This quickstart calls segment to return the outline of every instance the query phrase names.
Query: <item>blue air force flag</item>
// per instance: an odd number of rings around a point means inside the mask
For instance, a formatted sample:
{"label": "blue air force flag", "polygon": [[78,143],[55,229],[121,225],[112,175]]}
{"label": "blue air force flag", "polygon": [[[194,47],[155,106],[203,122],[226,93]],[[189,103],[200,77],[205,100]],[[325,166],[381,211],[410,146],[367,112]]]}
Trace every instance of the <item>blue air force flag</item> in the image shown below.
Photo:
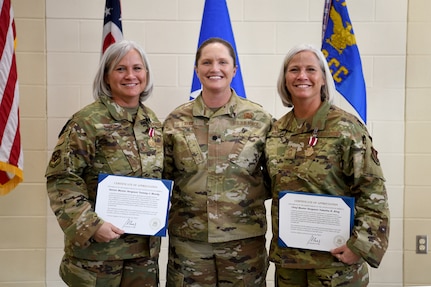
{"label": "blue air force flag", "polygon": [[[206,0],[205,2],[201,26],[200,35],[198,43],[198,47],[206,40],[213,37],[221,38],[229,42],[234,49],[237,60],[237,69],[236,74],[232,81],[231,86],[240,97],[246,98],[245,90],[243,83],[241,70],[235,42],[226,0]],[[193,72],[193,76],[190,99],[191,100],[198,96],[201,90],[201,84],[195,72]]]}
{"label": "blue air force flag", "polygon": [[367,119],[366,87],[363,75],[361,60],[352,25],[349,16],[347,6],[345,0],[326,0],[323,20],[322,39],[322,51],[326,58],[334,80],[336,88],[341,95],[350,103],[365,123]]}
{"label": "blue air force flag", "polygon": [[110,45],[123,39],[122,29],[121,8],[120,0],[106,0],[104,15],[103,31],[102,40],[102,55]]}

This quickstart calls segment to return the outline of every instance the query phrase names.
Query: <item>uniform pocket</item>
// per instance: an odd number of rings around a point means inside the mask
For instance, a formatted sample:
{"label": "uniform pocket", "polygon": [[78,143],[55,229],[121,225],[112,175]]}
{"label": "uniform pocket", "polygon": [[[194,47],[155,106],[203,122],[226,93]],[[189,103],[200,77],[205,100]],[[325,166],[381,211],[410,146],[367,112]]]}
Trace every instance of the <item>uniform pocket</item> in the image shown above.
{"label": "uniform pocket", "polygon": [[184,275],[180,273],[175,270],[169,265],[168,264],[167,271],[167,283],[166,287],[183,287],[184,285]]}
{"label": "uniform pocket", "polygon": [[244,130],[240,136],[238,136],[234,139],[230,139],[233,146],[230,152],[229,157],[230,161],[239,167],[249,171],[250,172],[254,171],[261,156],[263,152],[263,139],[257,138],[251,138],[252,130]]}
{"label": "uniform pocket", "polygon": [[96,147],[98,151],[94,160],[95,164],[108,164],[111,173],[129,175],[137,171],[140,167],[140,159],[138,155],[138,148],[134,137],[127,127],[124,127],[120,124],[115,123],[113,124],[100,124],[96,126],[100,135],[97,140]]}
{"label": "uniform pocket", "polygon": [[86,270],[78,266],[78,261],[76,262],[67,257],[63,257],[60,267],[60,276],[65,283],[69,286],[73,286],[92,287],[96,286],[97,278],[97,274]]}
{"label": "uniform pocket", "polygon": [[175,162],[177,169],[186,171],[187,172],[195,171],[198,165],[203,163],[205,159],[197,139],[195,135],[192,131],[183,131],[185,132],[174,134],[174,149],[173,153],[175,158]]}

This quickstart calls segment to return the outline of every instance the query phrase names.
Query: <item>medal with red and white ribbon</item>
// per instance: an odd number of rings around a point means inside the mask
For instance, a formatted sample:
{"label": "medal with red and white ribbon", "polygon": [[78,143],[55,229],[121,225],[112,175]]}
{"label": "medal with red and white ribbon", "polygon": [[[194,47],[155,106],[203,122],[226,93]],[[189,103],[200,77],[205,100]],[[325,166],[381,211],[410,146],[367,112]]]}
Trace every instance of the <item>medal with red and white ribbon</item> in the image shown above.
{"label": "medal with red and white ribbon", "polygon": [[316,145],[318,141],[317,134],[318,129],[316,128],[315,128],[312,135],[311,135],[309,139],[308,144],[310,147],[314,147]]}
{"label": "medal with red and white ribbon", "polygon": [[307,156],[311,156],[314,152],[314,151],[313,147],[317,144],[318,140],[317,134],[318,130],[318,128],[315,128],[313,131],[313,132],[309,139],[308,143],[308,147],[305,151],[305,155]]}
{"label": "medal with red and white ribbon", "polygon": [[151,127],[150,128],[148,134],[151,139],[153,137],[155,133],[155,129]]}

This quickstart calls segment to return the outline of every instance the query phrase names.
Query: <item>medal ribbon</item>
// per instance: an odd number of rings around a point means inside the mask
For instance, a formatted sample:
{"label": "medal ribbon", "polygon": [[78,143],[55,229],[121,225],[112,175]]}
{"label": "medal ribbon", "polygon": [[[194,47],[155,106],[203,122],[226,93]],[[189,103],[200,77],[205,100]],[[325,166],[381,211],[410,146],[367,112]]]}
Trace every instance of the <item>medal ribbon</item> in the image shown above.
{"label": "medal ribbon", "polygon": [[151,127],[149,130],[148,135],[152,138],[153,137],[155,133],[155,129]]}
{"label": "medal ribbon", "polygon": [[308,143],[309,146],[313,147],[317,144],[318,140],[317,134],[318,130],[318,128],[316,128],[313,131],[313,133],[310,137]]}

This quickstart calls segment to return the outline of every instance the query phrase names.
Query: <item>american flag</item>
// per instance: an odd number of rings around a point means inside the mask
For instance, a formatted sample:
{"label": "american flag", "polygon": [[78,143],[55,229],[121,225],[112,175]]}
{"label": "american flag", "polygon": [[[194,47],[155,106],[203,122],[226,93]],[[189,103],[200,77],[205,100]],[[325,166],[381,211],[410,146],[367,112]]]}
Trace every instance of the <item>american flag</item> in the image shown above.
{"label": "american flag", "polygon": [[123,39],[122,28],[121,9],[121,5],[120,0],[106,0],[104,15],[104,21],[102,43],[102,55],[110,45]]}
{"label": "american flag", "polygon": [[4,195],[8,193],[18,185],[23,179],[23,156],[21,144],[19,113],[19,97],[17,73],[16,60],[15,56],[16,34],[15,25],[11,0],[0,0],[1,11],[0,18],[0,80],[0,195]]}

